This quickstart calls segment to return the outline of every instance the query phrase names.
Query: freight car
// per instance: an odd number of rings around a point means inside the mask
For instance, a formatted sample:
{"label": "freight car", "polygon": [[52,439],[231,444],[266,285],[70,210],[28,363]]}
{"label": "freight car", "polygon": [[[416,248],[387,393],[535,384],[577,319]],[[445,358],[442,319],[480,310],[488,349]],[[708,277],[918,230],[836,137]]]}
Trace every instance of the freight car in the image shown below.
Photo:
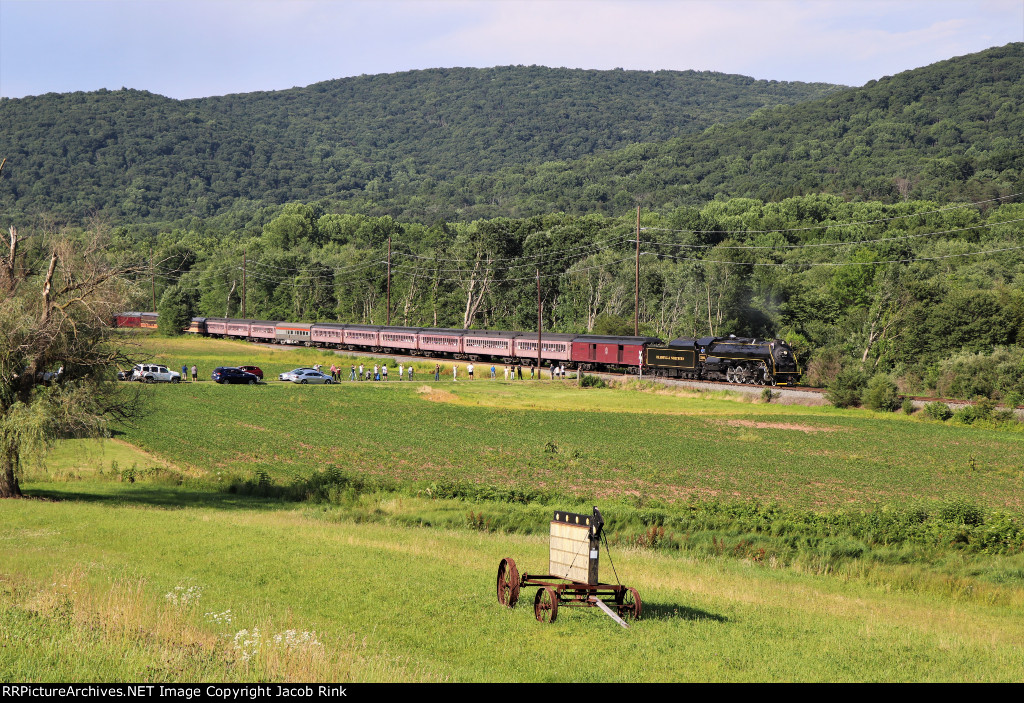
{"label": "freight car", "polygon": [[674,340],[665,346],[649,345],[644,348],[644,364],[651,373],[661,376],[710,380],[723,380],[733,383],[761,383],[769,385],[793,385],[799,380],[800,370],[792,350],[786,342],[778,339],[770,340],[730,336],[726,337],[682,338]]}

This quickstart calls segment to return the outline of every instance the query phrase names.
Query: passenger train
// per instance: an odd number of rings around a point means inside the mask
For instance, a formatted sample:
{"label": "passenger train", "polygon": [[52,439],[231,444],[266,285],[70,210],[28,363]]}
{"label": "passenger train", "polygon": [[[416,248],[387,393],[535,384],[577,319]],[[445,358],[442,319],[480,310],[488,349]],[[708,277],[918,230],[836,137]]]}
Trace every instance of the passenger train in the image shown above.
{"label": "passenger train", "polygon": [[[622,371],[670,377],[775,385],[791,385],[798,382],[801,372],[793,351],[784,340],[729,337],[680,338],[666,344],[657,337],[540,334],[540,357],[544,365],[563,364],[585,371]],[[403,354],[431,358],[448,358],[478,362],[534,364],[538,357],[538,334],[530,332],[398,327],[355,324],[316,323],[197,317],[192,319],[187,332],[203,336],[242,339],[255,342],[322,347],[364,352]]]}

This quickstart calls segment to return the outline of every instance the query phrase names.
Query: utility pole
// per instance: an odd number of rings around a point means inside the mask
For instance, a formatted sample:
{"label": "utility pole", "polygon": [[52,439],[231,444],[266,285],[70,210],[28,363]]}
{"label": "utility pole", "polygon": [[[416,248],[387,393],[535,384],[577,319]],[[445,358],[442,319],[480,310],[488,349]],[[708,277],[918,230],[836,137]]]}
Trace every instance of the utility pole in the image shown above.
{"label": "utility pole", "polygon": [[152,309],[154,313],[157,312],[156,300],[155,295],[155,262],[153,248],[151,245],[151,279],[152,301]]}
{"label": "utility pole", "polygon": [[537,282],[538,318],[538,340],[537,363],[537,377],[539,381],[542,365],[541,348],[542,350],[542,307],[540,285],[539,269],[538,267],[536,280]]}
{"label": "utility pole", "polygon": [[246,277],[247,255],[247,251],[243,250],[243,280],[242,303],[242,318],[246,320]]}
{"label": "utility pole", "polygon": [[391,236],[389,233],[388,240],[387,276],[387,305],[386,322],[387,326],[390,326],[390,318],[391,308],[390,304],[391,280]]}
{"label": "utility pole", "polygon": [[639,336],[638,320],[639,304],[639,254],[640,232],[640,206],[637,204],[636,233],[636,258],[635,281],[635,302],[634,325],[634,336]]}

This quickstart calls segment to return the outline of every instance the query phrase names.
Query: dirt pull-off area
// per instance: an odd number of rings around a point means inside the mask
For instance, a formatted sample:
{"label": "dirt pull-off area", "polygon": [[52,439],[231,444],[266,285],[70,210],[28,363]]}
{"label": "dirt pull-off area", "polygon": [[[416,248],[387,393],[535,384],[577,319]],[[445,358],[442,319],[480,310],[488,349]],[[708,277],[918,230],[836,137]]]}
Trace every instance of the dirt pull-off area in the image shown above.
{"label": "dirt pull-off area", "polygon": [[840,428],[830,427],[824,427],[792,423],[770,422],[762,422],[739,419],[726,421],[727,425],[736,427],[738,426],[762,429],[781,429],[802,431],[807,433],[824,432],[831,432],[838,431]]}
{"label": "dirt pull-off area", "polygon": [[446,390],[440,389],[424,384],[417,389],[417,392],[426,399],[432,401],[449,403],[454,402],[459,399],[455,394]]}

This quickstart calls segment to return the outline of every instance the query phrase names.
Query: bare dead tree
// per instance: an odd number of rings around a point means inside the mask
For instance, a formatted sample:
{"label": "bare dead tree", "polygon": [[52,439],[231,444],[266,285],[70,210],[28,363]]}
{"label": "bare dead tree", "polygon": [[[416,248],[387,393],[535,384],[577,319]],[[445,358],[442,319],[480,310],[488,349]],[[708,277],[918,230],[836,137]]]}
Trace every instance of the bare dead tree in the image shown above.
{"label": "bare dead tree", "polygon": [[463,328],[469,328],[475,318],[481,304],[487,295],[494,273],[494,263],[490,256],[485,257],[482,252],[478,252],[468,279],[465,284],[466,290],[466,303],[463,322]]}
{"label": "bare dead tree", "polygon": [[12,226],[3,244],[6,253],[0,256],[0,497],[20,497],[19,472],[25,455],[57,437],[103,436],[112,420],[129,420],[139,412],[138,390],[117,387],[116,369],[131,364],[125,353],[125,346],[113,338],[111,323],[122,304],[130,277],[146,270],[146,265],[116,264],[109,260],[102,232],[74,241],[65,236],[53,237],[45,244],[50,256],[36,264],[25,261],[20,246],[24,240]]}

